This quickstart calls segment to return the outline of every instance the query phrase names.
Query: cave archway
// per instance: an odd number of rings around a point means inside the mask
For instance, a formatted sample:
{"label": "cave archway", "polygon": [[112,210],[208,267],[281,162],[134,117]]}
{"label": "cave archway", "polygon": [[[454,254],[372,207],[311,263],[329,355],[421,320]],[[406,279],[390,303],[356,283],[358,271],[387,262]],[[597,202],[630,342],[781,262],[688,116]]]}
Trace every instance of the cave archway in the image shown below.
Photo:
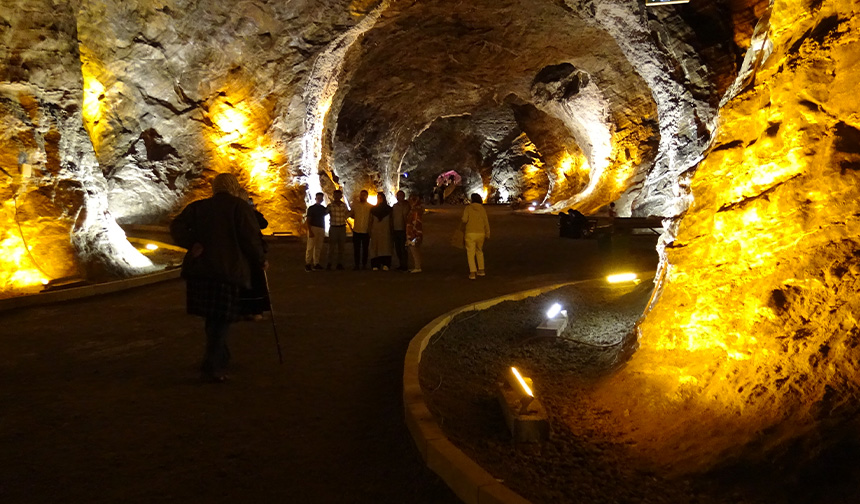
{"label": "cave archway", "polygon": [[[518,134],[500,143],[498,136],[504,137],[511,113],[498,113],[496,119],[486,117],[489,110],[513,109],[515,123],[539,154],[541,168],[533,178],[546,178],[549,186],[541,197],[563,206],[575,205],[591,211],[621,195],[630,179],[648,170],[655,158],[659,136],[656,107],[646,85],[608,31],[558,4],[540,4],[476,2],[467,6],[454,2],[419,2],[406,6],[392,5],[384,18],[365,33],[361,43],[349,57],[348,84],[335,103],[340,105],[330,124],[334,152],[329,161],[336,173],[362,174],[348,165],[376,167],[382,190],[391,191],[400,184],[403,166],[410,166],[414,143],[443,118],[468,115],[483,123],[464,135],[482,135],[484,172],[482,179],[485,191],[505,193],[495,200],[509,200],[522,184],[506,184],[504,174],[493,184],[493,163],[508,156]],[[369,182],[346,179],[359,186]],[[599,46],[599,55],[590,49]]]}

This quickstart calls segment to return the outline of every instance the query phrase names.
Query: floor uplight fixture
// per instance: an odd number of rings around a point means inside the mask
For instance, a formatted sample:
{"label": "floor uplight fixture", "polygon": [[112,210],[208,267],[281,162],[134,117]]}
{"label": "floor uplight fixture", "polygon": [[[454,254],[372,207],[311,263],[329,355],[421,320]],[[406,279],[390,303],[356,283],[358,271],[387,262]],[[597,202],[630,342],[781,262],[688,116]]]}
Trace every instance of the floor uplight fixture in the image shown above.
{"label": "floor uplight fixture", "polygon": [[558,336],[565,328],[568,322],[568,316],[567,311],[562,309],[562,307],[559,303],[555,303],[546,311],[546,319],[538,326],[537,331],[539,336]]}
{"label": "floor uplight fixture", "polygon": [[145,248],[150,251],[154,251],[158,249],[159,247],[155,244],[151,243],[147,243],[149,244],[146,244]]}
{"label": "floor uplight fixture", "polygon": [[535,397],[531,387],[531,379],[523,377],[516,367],[510,367],[512,379],[514,380],[509,380],[512,387],[521,395],[520,402],[520,414],[524,414],[528,412],[528,409]]}
{"label": "floor uplight fixture", "polygon": [[532,379],[522,375],[517,368],[512,366],[504,374],[503,381],[497,384],[497,397],[503,415],[515,442],[541,442],[546,440],[549,435],[548,417],[543,406],[535,396]]}

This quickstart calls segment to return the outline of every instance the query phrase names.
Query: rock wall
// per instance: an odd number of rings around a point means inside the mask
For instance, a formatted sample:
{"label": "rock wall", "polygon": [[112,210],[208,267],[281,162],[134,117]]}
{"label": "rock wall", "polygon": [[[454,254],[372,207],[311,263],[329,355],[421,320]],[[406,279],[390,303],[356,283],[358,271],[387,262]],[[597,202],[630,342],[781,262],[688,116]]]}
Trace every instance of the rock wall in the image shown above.
{"label": "rock wall", "polygon": [[860,57],[858,3],[847,0],[801,1],[775,0],[761,37],[753,40],[752,71],[721,111],[715,143],[689,180],[692,203],[679,221],[676,239],[667,247],[658,300],[640,325],[639,349],[623,371],[603,387],[599,395],[628,424],[637,424],[630,434],[639,453],[657,463],[684,471],[708,468],[727,456],[758,458],[786,455],[771,464],[800,465],[832,443],[855,438],[859,398],[860,332],[858,328],[860,273],[860,119],[853,94],[857,82],[853,71]]}
{"label": "rock wall", "polygon": [[6,126],[0,134],[0,158],[3,232],[0,247],[7,252],[1,260],[0,291],[38,288],[49,279],[81,275],[94,279],[149,271],[153,265],[127,242],[118,224],[164,223],[187,202],[209,195],[208,181],[218,172],[235,172],[277,230],[297,229],[303,212],[305,190],[300,147],[307,110],[301,94],[316,54],[361,18],[368,3],[287,1],[275,3],[250,1],[228,4],[209,1],[53,2],[38,0],[16,0],[0,4],[0,120]]}
{"label": "rock wall", "polygon": [[83,114],[86,104],[77,42],[76,3],[64,3],[59,6],[50,1],[19,1],[4,4],[0,14],[3,41],[0,74],[0,118],[4,126],[0,135],[0,166],[3,178],[0,182],[0,193],[3,197],[0,269],[0,291],[42,285],[52,279],[83,273],[94,278],[151,271],[152,263],[132,247],[110,213],[106,190],[106,181],[99,168],[90,139],[84,127]]}
{"label": "rock wall", "polygon": [[78,17],[86,93],[94,93],[93,115],[86,121],[109,185],[111,208],[122,223],[159,222],[186,202],[209,195],[208,182],[216,172],[234,171],[276,230],[293,230],[299,226],[304,198],[300,142],[305,130],[307,109],[301,99],[316,55],[324,50],[336,35],[355,21],[342,2],[282,2],[244,1],[229,4],[212,1],[180,1],[154,2],[143,0],[128,2],[83,2]]}
{"label": "rock wall", "polygon": [[[404,157],[410,150],[409,146],[437,118],[471,114],[512,102],[529,103],[563,123],[568,129],[570,158],[584,151],[594,175],[585,179],[594,185],[587,195],[572,203],[597,208],[622,192],[636,164],[657,154],[646,140],[655,135],[655,107],[644,83],[609,34],[589,21],[590,13],[574,11],[556,2],[531,2],[508,0],[504,2],[393,2],[374,28],[369,30],[351,58],[354,64],[338,116],[342,148],[366,153],[366,165],[376,166],[388,189],[397,185]],[[564,160],[555,146],[546,158]],[[550,145],[555,139],[534,139],[536,143]],[[492,157],[499,155],[510,147],[501,145]],[[617,140],[627,138],[631,141],[619,146]],[[594,190],[608,184],[612,190]],[[551,167],[561,169],[569,160]],[[552,68],[571,69],[565,73]],[[584,51],[585,46],[599,51]]]}

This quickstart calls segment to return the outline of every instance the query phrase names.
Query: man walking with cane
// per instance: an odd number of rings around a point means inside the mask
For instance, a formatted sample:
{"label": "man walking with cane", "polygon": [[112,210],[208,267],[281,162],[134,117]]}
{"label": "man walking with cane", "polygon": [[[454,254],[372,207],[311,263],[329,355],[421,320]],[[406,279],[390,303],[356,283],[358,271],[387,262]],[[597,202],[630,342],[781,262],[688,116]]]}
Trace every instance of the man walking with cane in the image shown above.
{"label": "man walking with cane", "polygon": [[240,319],[241,311],[240,289],[250,287],[251,268],[267,269],[268,265],[259,226],[251,208],[239,195],[241,188],[235,175],[221,172],[212,182],[212,197],[190,203],[170,225],[171,235],[178,245],[188,250],[182,264],[182,276],[187,282],[187,313],[205,318],[206,347],[201,369],[203,380],[224,383],[230,355],[227,340],[230,325]]}

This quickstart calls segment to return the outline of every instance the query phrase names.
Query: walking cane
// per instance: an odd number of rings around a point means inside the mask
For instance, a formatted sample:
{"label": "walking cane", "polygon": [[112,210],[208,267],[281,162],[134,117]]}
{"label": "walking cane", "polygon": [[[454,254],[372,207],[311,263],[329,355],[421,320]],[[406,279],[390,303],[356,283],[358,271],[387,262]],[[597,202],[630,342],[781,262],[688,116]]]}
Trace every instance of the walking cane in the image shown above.
{"label": "walking cane", "polygon": [[274,311],[273,305],[271,301],[271,292],[269,288],[268,276],[264,269],[264,277],[266,284],[266,288],[269,295],[270,311],[273,330],[275,340],[278,353],[279,360],[279,364],[283,365],[283,357],[276,326]]}

